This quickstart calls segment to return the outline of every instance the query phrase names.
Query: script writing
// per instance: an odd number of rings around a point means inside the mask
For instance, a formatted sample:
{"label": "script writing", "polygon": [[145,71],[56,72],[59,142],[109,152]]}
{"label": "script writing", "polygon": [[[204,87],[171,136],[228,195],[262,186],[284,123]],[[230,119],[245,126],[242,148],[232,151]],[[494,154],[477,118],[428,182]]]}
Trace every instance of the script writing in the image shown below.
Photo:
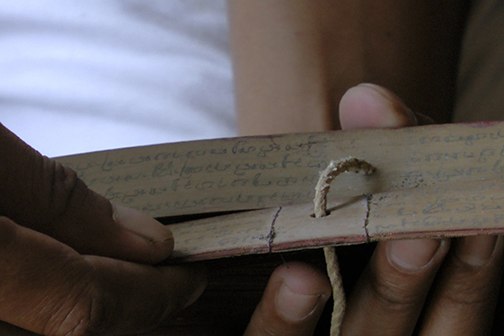
{"label": "script writing", "polygon": [[59,158],[61,162],[73,168],[89,187],[110,199],[145,211],[154,216],[167,216],[208,212],[271,207],[310,202],[314,194],[314,188],[320,171],[326,167],[329,161],[351,156],[367,161],[377,168],[377,173],[372,177],[341,176],[332,187],[339,196],[352,196],[403,189],[412,189],[441,184],[478,180],[501,179],[504,175],[504,126],[499,123],[474,126],[469,124],[459,125],[426,126],[393,130],[367,130],[221,139],[139,147],[91,153]]}
{"label": "script writing", "polygon": [[308,215],[314,211],[312,203],[244,212],[181,223],[170,226],[175,238],[174,258],[180,261],[189,261],[220,258],[248,254],[267,253],[335,245],[358,244],[376,240],[400,238],[422,238],[456,237],[474,234],[502,234],[504,230],[504,187],[500,181],[468,181],[445,188],[436,185],[406,190],[398,190],[357,197],[334,200],[330,203],[331,212],[326,216],[319,218]]}
{"label": "script writing", "polygon": [[408,191],[404,190],[388,193],[384,193],[372,199],[368,230],[370,234],[379,237],[383,234],[389,235],[395,232],[403,234],[408,232],[437,231],[444,232],[452,230],[465,231],[463,230],[475,231],[483,229],[502,228],[504,224],[504,185],[499,181],[469,181],[447,188],[429,187]]}

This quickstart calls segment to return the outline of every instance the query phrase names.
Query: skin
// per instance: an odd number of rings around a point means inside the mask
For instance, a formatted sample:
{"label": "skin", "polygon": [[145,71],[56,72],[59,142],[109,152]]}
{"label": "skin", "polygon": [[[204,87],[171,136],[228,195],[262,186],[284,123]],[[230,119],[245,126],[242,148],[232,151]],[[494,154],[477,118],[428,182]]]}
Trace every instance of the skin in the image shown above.
{"label": "skin", "polygon": [[[90,191],[69,171],[34,151],[2,127],[0,151],[10,164],[1,166],[0,176],[4,182],[1,187],[0,257],[0,319],[9,324],[0,324],[0,331],[7,334],[32,335],[13,326],[44,335],[101,335],[140,332],[152,328],[195,300],[204,288],[204,276],[198,270],[177,266],[157,267],[153,265],[169,256],[173,246],[172,234],[154,220],[133,210],[114,206],[100,196]],[[504,248],[502,238],[481,236],[461,239],[454,242],[427,240],[379,242],[372,258],[349,299],[343,326],[344,334],[389,335],[406,335],[416,328],[424,335],[451,334],[483,334],[490,329],[500,279]],[[324,274],[308,265],[297,263],[289,263],[279,267],[272,275],[246,331],[246,335],[311,335],[330,293],[330,286]],[[341,103],[342,125],[349,128],[374,127],[397,127],[413,125],[417,118],[396,97],[384,89],[370,85],[362,85],[348,91]],[[93,237],[87,231],[104,233]],[[429,292],[433,293],[429,301],[425,301]],[[422,311],[424,319],[417,319]]]}
{"label": "skin", "polygon": [[[451,240],[410,240],[386,241],[378,243],[374,253],[352,292],[348,296],[347,308],[342,327],[343,335],[409,335],[415,330],[421,335],[484,335],[490,333],[502,274],[501,267],[504,260],[504,243],[502,237],[490,236],[478,236]],[[414,126],[419,120],[428,121],[426,117],[414,114],[390,91],[374,85],[366,84],[349,89],[340,103],[341,125],[346,129]],[[274,274],[247,330],[247,335],[313,335],[315,322],[318,317],[318,308],[305,318],[297,321],[290,321],[281,318],[279,313],[274,313],[273,301],[269,293],[276,288],[275,282],[278,275]],[[297,283],[305,293],[321,293],[327,285],[301,274],[291,274],[298,277]],[[262,322],[276,320],[264,327]],[[266,327],[277,326],[272,330]]]}
{"label": "skin", "polygon": [[[338,6],[330,6],[326,0],[313,1],[316,6],[307,7],[308,1],[278,1],[268,8],[261,2],[235,0],[230,7],[232,20],[240,124],[244,133],[265,133],[331,129],[338,126],[338,109],[342,129],[411,126],[425,118],[413,114],[389,91],[368,85],[355,88],[343,95],[347,88],[362,81],[375,81],[393,89],[415,109],[447,121],[453,102],[454,65],[465,8],[449,1],[442,3],[451,9],[438,18],[432,10],[434,2],[388,1],[364,9],[365,1],[340,1]],[[115,206],[89,190],[71,172],[32,150],[4,128],[0,126],[0,155],[8,164],[0,165],[0,272],[0,319],[8,323],[0,325],[2,334],[30,334],[18,328],[49,335],[90,335],[140,332],[155,326],[195,300],[204,288],[205,280],[200,271],[184,267],[159,267],[153,266],[169,256],[173,247],[172,234],[156,222],[138,212]],[[350,297],[343,327],[344,334],[405,335],[416,329],[421,334],[485,334],[490,327],[501,275],[503,245],[501,237],[473,237],[452,241],[415,240],[380,243]],[[325,275],[305,264],[294,263],[282,266],[273,273],[247,329],[246,335],[311,335],[330,292]],[[285,20],[300,25],[299,29],[285,29]],[[277,52],[265,57],[261,45]],[[286,17],[281,15],[292,3],[296,4]],[[254,26],[245,25],[257,13]],[[268,34],[255,33],[258,26]]]}
{"label": "skin", "polygon": [[[114,335],[143,333],[172,318],[176,313],[196,300],[205,288],[206,280],[203,271],[187,266],[155,266],[161,261],[169,257],[174,245],[173,236],[169,230],[153,219],[135,210],[112,204],[101,196],[89,190],[74,172],[43,156],[28,146],[0,124],[0,156],[8,163],[0,166],[0,234],[0,322],[0,334],[17,335]],[[285,265],[274,272],[260,307],[272,307],[276,314],[264,321],[253,318],[250,324],[251,330],[292,330],[293,324],[305,331],[313,328],[330,294],[330,287],[325,276],[307,265],[293,263]],[[302,309],[308,299],[311,313],[301,321],[296,321],[296,307]]]}
{"label": "skin", "polygon": [[37,153],[0,124],[0,155],[7,164],[1,164],[0,175],[3,182],[0,187],[0,270],[0,320],[38,334],[51,335],[88,335],[141,331],[151,328],[170,315],[193,302],[205,288],[205,277],[200,271],[186,267],[154,267],[157,263],[169,257],[174,243],[172,234],[156,221],[136,211],[112,204],[101,196],[89,190],[72,171]]}
{"label": "skin", "polygon": [[231,29],[231,39],[239,129],[243,135],[271,134],[275,133],[317,131],[339,128],[338,105],[343,94],[351,87],[363,82],[372,82],[388,88],[398,95],[415,111],[429,115],[439,122],[448,122],[453,105],[457,62],[467,9],[470,2],[454,0],[403,1],[389,0],[374,2],[362,0],[279,0],[272,2],[240,0],[228,1]]}
{"label": "skin", "polygon": [[[470,1],[388,1],[371,2],[362,0],[281,0],[273,2],[234,0],[228,2],[230,16],[238,121],[241,133],[247,135],[292,132],[319,131],[340,128],[344,129],[411,126],[428,122],[449,122],[455,101],[455,81],[461,41]],[[501,275],[502,253],[502,237],[482,236],[441,242],[430,240],[394,241],[379,243],[369,263],[349,298],[348,309],[343,325],[343,335],[403,335],[415,332],[424,335],[439,335],[450,334],[479,335],[488,333],[491,327]],[[373,82],[383,86],[362,85],[350,88],[360,82]],[[390,88],[396,95],[382,87]]]}

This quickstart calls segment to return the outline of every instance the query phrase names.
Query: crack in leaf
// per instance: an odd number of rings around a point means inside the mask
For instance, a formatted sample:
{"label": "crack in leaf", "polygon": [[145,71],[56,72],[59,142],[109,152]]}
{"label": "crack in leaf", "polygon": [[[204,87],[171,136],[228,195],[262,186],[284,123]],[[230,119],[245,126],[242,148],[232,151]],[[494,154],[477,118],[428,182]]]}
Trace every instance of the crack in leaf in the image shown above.
{"label": "crack in leaf", "polygon": [[277,220],[282,209],[282,207],[279,207],[272,219],[270,227],[270,230],[267,236],[266,236],[268,247],[268,253],[271,253],[274,241],[276,235],[275,226],[276,220]]}

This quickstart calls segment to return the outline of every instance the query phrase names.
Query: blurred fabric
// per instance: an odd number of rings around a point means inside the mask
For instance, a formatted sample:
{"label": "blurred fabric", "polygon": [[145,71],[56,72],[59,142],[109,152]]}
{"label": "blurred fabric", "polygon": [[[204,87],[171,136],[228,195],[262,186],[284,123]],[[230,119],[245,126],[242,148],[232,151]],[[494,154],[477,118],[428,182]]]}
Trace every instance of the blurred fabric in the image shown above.
{"label": "blurred fabric", "polygon": [[228,48],[228,32],[226,6],[224,0],[18,0],[0,2],[0,121],[43,154],[50,156],[145,144],[230,136],[235,134],[231,67]]}

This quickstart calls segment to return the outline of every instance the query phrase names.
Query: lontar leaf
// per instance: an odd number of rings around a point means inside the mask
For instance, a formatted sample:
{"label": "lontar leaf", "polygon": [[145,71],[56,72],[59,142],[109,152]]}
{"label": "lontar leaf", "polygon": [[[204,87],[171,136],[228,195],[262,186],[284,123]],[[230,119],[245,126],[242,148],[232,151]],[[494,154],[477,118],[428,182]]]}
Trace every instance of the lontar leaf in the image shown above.
{"label": "lontar leaf", "polygon": [[[436,125],[390,130],[366,130],[222,139],[177,143],[112,150],[57,158],[61,162],[75,169],[88,186],[112,200],[144,211],[156,217],[174,216],[211,212],[262,209],[171,225],[176,242],[174,258],[187,260],[211,259],[235,255],[270,252],[338,244],[362,243],[366,241],[406,237],[449,236],[504,232],[504,123],[490,123]],[[343,175],[333,182],[328,204],[329,216],[316,219],[312,217],[314,189],[321,171],[333,160],[351,156],[370,162],[378,170],[371,176]]]}

